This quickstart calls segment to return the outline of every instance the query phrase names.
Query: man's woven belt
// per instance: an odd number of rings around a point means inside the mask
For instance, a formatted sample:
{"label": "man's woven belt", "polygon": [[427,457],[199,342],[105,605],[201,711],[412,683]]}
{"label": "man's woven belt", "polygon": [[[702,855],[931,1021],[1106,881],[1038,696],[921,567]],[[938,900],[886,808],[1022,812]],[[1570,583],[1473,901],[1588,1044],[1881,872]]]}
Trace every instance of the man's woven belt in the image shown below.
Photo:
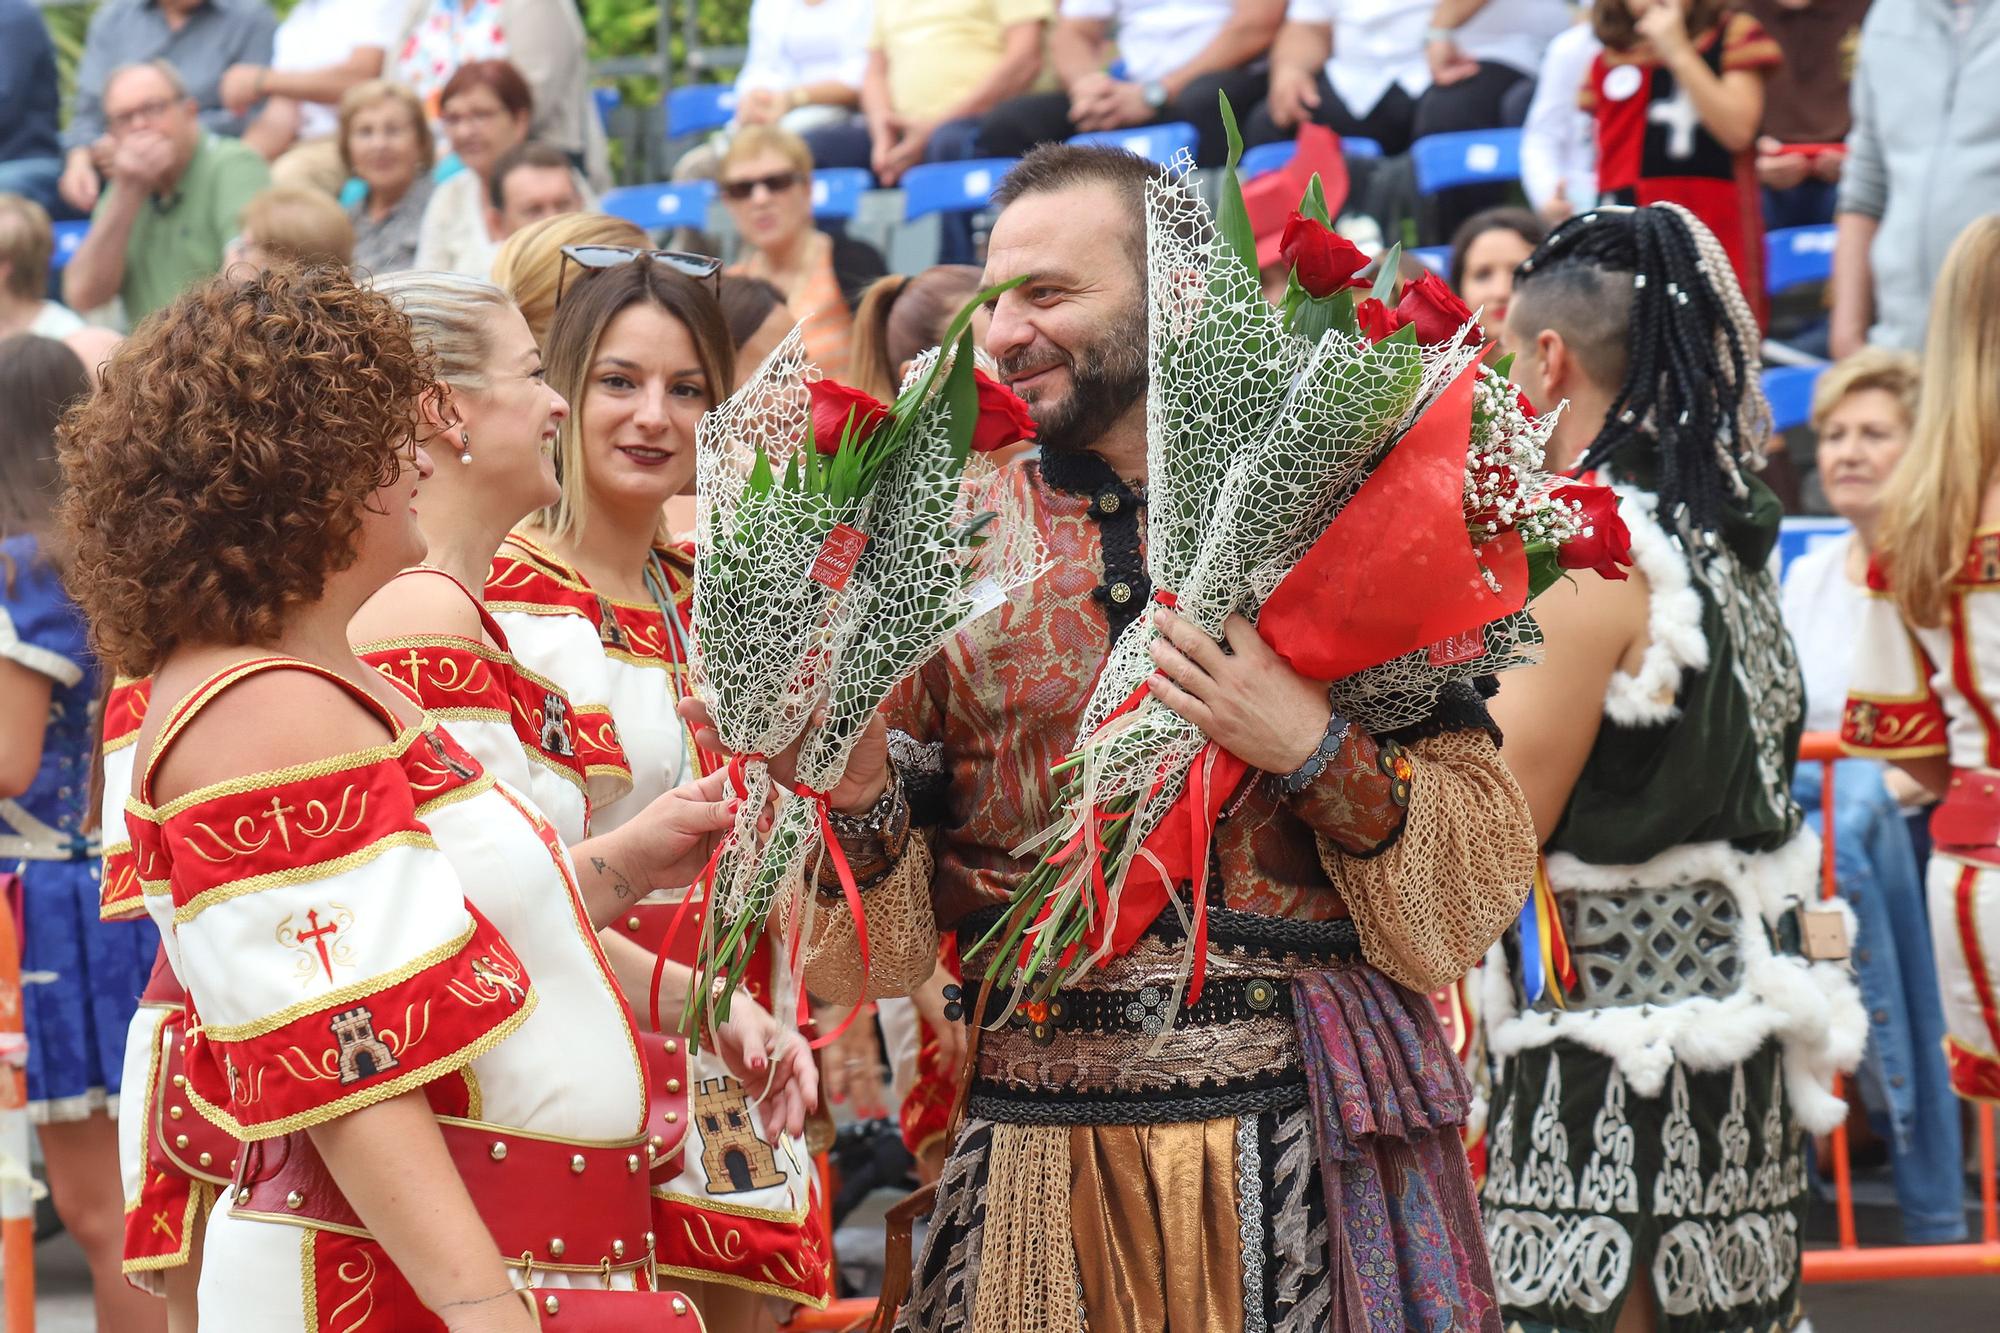
{"label": "man's woven belt", "polygon": [[[1743,968],[1738,942],[1740,910],[1732,891],[1717,881],[1681,885],[1557,894],[1577,977],[1577,988],[1565,997],[1567,1008],[1578,1010],[1673,1004],[1698,997],[1724,998],[1738,990]],[[1551,994],[1535,1006],[1544,1012],[1557,1007]]]}
{"label": "man's woven belt", "polygon": [[[1014,1004],[998,987],[989,999],[988,1020],[1006,1019],[981,1033],[978,1066],[968,1100],[970,1116],[1002,1122],[1053,1124],[1120,1124],[1186,1122],[1302,1106],[1306,1091],[1294,1021],[1291,977],[1298,972],[1357,965],[1362,954],[1352,921],[1301,922],[1211,907],[1206,980],[1200,1001],[1169,1016],[1185,951],[1185,936],[1177,921],[1158,921],[1131,951],[1095,967],[1082,982],[1049,1001]],[[967,917],[958,927],[968,992],[976,993],[985,958],[973,948],[1000,915],[991,908]]]}

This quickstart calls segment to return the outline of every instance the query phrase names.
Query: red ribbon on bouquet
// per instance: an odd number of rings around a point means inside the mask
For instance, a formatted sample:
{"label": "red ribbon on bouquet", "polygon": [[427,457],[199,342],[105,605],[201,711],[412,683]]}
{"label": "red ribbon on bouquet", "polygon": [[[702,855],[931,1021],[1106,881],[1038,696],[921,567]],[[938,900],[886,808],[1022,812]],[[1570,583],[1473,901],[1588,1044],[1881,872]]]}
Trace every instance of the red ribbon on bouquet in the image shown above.
{"label": "red ribbon on bouquet", "polygon": [[[855,924],[862,965],[862,999],[857,1002],[832,1032],[809,1040],[811,1049],[823,1049],[844,1033],[864,1007],[867,983],[872,970],[870,942],[858,883],[830,822],[830,794],[801,786],[793,787],[771,780],[813,806],[823,839]],[[762,754],[731,754],[726,766],[730,783],[739,800],[748,796],[746,765],[753,760],[767,761]],[[659,990],[669,952],[663,943],[656,958],[650,988],[651,1014],[654,1030],[662,1030]],[[703,902],[712,895],[714,876],[728,838],[715,847],[696,882]],[[682,899],[665,939],[676,940],[695,896],[692,892]],[[803,1029],[811,1017],[806,989],[798,988],[796,1023]],[[797,952],[800,941],[794,938],[790,974],[797,976]]]}

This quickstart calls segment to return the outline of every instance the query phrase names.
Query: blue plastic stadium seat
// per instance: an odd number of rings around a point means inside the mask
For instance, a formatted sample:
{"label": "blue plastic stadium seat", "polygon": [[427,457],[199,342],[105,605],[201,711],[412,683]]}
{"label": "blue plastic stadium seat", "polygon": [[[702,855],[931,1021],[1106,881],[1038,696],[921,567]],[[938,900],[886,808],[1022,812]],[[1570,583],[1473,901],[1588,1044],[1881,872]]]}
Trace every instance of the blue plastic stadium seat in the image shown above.
{"label": "blue plastic stadium seat", "polygon": [[81,245],[89,229],[90,223],[86,218],[81,220],[54,222],[52,226],[54,244],[52,249],[50,265],[52,271],[58,271],[65,267]]}
{"label": "blue plastic stadium seat", "polygon": [[[1282,141],[1258,146],[1245,150],[1239,166],[1241,180],[1248,181],[1280,169],[1290,163],[1296,152],[1296,141]],[[1373,139],[1356,137],[1341,139],[1343,156],[1359,159],[1378,159],[1382,157],[1381,145]]]}
{"label": "blue plastic stadium seat", "polygon": [[649,231],[684,226],[700,228],[705,225],[709,209],[718,192],[714,181],[697,180],[687,182],[638,185],[610,190],[602,197],[602,212],[628,220]]}
{"label": "blue plastic stadium seat", "polygon": [[826,168],[814,172],[812,182],[812,209],[815,220],[848,220],[854,217],[859,207],[861,196],[873,187],[873,177],[868,170],[860,168]]}
{"label": "blue plastic stadium seat", "polygon": [[1777,367],[1763,371],[1763,387],[1772,410],[1775,431],[1784,432],[1807,424],[1810,418],[1813,392],[1818,379],[1827,367],[1819,366]]}
{"label": "blue plastic stadium seat", "polygon": [[1787,569],[1796,559],[1828,541],[1836,540],[1852,532],[1851,524],[1845,519],[1831,516],[1787,516],[1781,520],[1778,547],[1782,571]]}
{"label": "blue plastic stadium seat", "polygon": [[1515,181],[1520,177],[1519,152],[1521,133],[1517,128],[1435,134],[1419,139],[1411,145],[1410,153],[1419,192],[1426,195],[1457,186]]}
{"label": "blue plastic stadium seat", "polygon": [[667,96],[665,130],[669,138],[708,131],[728,124],[734,113],[736,96],[733,85],[702,83],[673,88]]}
{"label": "blue plastic stadium seat", "polygon": [[986,207],[993,191],[1017,160],[1009,157],[923,164],[913,167],[903,175],[899,184],[905,195],[905,220],[913,220],[935,212],[975,212]]}
{"label": "blue plastic stadium seat", "polygon": [[1445,276],[1449,266],[1452,248],[1448,246],[1412,247],[1406,253],[1421,263],[1432,272],[1441,277]]}
{"label": "blue plastic stadium seat", "polygon": [[1770,231],[1766,237],[1766,291],[1774,295],[1795,286],[1827,282],[1831,277],[1835,244],[1836,228],[1831,224],[1795,227]]}
{"label": "blue plastic stadium seat", "polygon": [[1069,142],[1075,145],[1120,148],[1161,165],[1168,165],[1183,149],[1192,155],[1198,143],[1198,130],[1187,122],[1169,122],[1120,130],[1083,133],[1071,137]]}
{"label": "blue plastic stadium seat", "polygon": [[597,87],[592,90],[593,100],[601,122],[608,131],[610,115],[621,103],[621,94],[616,87]]}

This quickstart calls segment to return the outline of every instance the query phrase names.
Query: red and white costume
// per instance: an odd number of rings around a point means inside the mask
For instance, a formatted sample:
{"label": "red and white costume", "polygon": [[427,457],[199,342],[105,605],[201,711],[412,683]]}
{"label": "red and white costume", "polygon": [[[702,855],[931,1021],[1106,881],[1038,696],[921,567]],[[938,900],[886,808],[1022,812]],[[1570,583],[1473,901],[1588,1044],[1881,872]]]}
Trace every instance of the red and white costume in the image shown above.
{"label": "red and white costume", "polygon": [[[593,833],[617,828],[664,791],[703,772],[708,758],[693,750],[675,705],[687,690],[688,611],[692,593],[692,552],[684,548],[656,553],[674,615],[671,623],[659,605],[608,598],[596,592],[578,570],[536,538],[516,532],[496,557],[486,589],[487,604],[521,662],[565,688],[573,699],[594,785],[601,771],[628,775],[628,793],[593,805]],[[740,1287],[818,1308],[831,1297],[831,1268],[816,1172],[803,1139],[768,1133],[753,1095],[706,1049],[693,1058],[689,1075],[690,1115],[680,1176],[653,1189],[658,1260],[661,1274]],[[679,963],[693,964],[701,927],[700,908],[687,911],[671,944],[665,941],[680,908],[651,902],[626,914],[614,928]],[[759,1003],[773,1008],[769,951],[752,968],[745,986]]]}
{"label": "red and white costume", "polygon": [[[133,1286],[163,1296],[163,1273],[189,1263],[192,1242],[236,1164],[235,1142],[192,1113],[177,1077],[186,1035],[186,996],[167,962],[164,946],[128,1028],[118,1120],[120,1165],[125,1211],[122,1271]],[[131,790],[137,738],[150,700],[151,680],[119,678],[107,697],[102,745],[103,787],[100,824],[104,845],[100,917],[105,921],[143,919],[147,909],[124,816],[125,802]]]}
{"label": "red and white costume", "polygon": [[512,654],[509,638],[478,598],[443,571],[420,568],[403,572],[399,579],[443,578],[464,595],[477,612],[490,644],[449,634],[406,636],[356,646],[357,656],[403,687],[496,777],[527,796],[568,847],[585,839],[591,828],[591,804],[587,789],[588,764],[580,749],[573,703],[561,686],[525,668]]}
{"label": "red and white costume", "polygon": [[1928,872],[1928,899],[1946,1023],[1946,1053],[1955,1092],[1967,1097],[2000,1101],[2000,528],[1978,532],[1951,589],[1942,625],[1930,629],[1909,627],[1890,597],[1882,570],[1871,566],[1862,624],[1842,725],[1842,745],[1854,755],[1886,760],[1948,755],[1952,768],[1951,787],[1932,817],[1933,852]]}
{"label": "red and white costume", "polygon": [[[192,1111],[242,1141],[234,1187],[208,1221],[199,1300],[204,1333],[441,1330],[332,1185],[304,1130],[409,1091],[422,1089],[513,1280],[592,1327],[699,1328],[685,1299],[651,1291],[643,1074],[636,1031],[591,927],[555,830],[522,794],[493,776],[433,718],[409,727],[371,695],[331,672],[275,657],[229,668],[176,705],[138,774],[126,816],[145,900],[190,1001],[186,1096]],[[205,704],[248,674],[270,669],[309,670],[341,685],[385,722],[393,739],[350,754],[222,783],[155,805],[149,770]]]}

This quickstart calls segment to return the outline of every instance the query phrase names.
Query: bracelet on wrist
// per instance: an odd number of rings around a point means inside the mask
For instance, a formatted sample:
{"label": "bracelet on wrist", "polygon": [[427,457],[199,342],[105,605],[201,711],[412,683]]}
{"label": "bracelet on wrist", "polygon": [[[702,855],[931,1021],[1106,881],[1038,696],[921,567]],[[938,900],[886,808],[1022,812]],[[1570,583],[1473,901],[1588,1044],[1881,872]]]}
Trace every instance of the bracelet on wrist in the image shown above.
{"label": "bracelet on wrist", "polygon": [[1313,753],[1297,768],[1286,774],[1270,776],[1273,787],[1280,796],[1289,797],[1304,791],[1320,774],[1344,744],[1351,725],[1337,710],[1332,710],[1326,730]]}
{"label": "bracelet on wrist", "polygon": [[1426,28],[1424,35],[1425,44],[1442,42],[1455,43],[1457,39],[1459,30],[1454,28],[1442,28],[1433,26]]}

